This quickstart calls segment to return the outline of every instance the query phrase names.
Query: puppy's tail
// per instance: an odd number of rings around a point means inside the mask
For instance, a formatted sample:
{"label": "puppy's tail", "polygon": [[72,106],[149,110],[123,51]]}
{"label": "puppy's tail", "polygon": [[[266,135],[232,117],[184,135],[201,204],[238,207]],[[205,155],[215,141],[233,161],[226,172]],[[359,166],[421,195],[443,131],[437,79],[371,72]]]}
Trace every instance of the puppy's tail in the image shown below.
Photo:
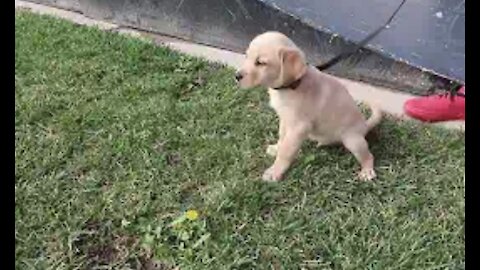
{"label": "puppy's tail", "polygon": [[378,104],[373,102],[371,102],[368,104],[371,110],[372,114],[366,122],[368,132],[380,123],[383,117],[383,112]]}

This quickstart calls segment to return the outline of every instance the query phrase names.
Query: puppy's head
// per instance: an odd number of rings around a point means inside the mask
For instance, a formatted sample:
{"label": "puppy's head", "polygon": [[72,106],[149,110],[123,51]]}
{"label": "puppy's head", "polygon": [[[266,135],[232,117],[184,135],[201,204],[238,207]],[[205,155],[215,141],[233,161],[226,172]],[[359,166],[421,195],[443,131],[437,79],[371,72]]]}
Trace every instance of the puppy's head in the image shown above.
{"label": "puppy's head", "polygon": [[258,36],[252,40],[246,52],[246,58],[241,68],[236,72],[236,78],[241,88],[250,88],[260,86],[274,88],[288,84],[302,77],[305,72],[307,67],[305,57],[303,53],[291,40],[281,33],[275,32],[267,32]]}

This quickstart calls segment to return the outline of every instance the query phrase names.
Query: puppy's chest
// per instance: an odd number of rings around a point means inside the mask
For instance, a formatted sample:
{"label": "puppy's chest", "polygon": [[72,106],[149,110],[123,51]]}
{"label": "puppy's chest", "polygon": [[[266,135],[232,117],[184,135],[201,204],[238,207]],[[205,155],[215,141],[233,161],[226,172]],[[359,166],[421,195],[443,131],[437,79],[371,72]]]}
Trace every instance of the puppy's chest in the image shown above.
{"label": "puppy's chest", "polygon": [[277,115],[282,116],[280,115],[284,114],[293,109],[292,105],[292,100],[289,100],[289,96],[285,95],[287,93],[277,93],[278,90],[269,90],[269,98],[270,96],[269,103],[270,107],[271,107],[276,111]]}
{"label": "puppy's chest", "polygon": [[281,112],[282,107],[285,107],[285,105],[277,98],[270,96],[269,103],[270,107],[274,109],[277,113],[278,114],[280,110]]}

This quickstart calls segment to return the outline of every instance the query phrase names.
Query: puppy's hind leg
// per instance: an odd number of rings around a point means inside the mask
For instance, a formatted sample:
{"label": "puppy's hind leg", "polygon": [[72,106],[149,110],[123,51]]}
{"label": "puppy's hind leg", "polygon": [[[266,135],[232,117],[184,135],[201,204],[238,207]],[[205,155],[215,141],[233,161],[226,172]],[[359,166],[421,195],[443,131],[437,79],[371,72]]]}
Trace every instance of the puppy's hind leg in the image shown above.
{"label": "puppy's hind leg", "polygon": [[366,181],[374,179],[376,175],[374,168],[374,157],[371,153],[369,149],[368,144],[364,137],[359,134],[350,134],[346,136],[345,135],[342,141],[344,145],[355,157],[361,166],[361,170],[359,174],[359,179]]}

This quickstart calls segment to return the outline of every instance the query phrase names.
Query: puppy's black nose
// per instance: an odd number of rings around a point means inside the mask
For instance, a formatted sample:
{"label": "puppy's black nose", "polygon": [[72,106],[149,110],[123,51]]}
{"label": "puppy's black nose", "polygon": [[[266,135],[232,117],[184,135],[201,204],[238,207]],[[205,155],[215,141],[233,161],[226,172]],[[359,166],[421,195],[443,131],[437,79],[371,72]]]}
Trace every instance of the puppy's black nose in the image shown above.
{"label": "puppy's black nose", "polygon": [[243,76],[244,75],[240,72],[236,72],[235,77],[236,80],[238,81],[242,80]]}

